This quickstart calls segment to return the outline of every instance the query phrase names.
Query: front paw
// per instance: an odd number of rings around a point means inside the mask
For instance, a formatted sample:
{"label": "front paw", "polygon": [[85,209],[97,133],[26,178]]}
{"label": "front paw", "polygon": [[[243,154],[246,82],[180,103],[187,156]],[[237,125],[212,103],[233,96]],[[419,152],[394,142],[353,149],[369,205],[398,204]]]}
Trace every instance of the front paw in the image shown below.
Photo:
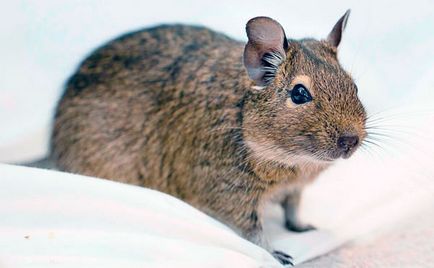
{"label": "front paw", "polygon": [[291,256],[283,252],[279,251],[273,251],[272,254],[282,265],[289,265],[293,266],[293,260]]}
{"label": "front paw", "polygon": [[300,233],[300,232],[304,232],[314,230],[316,230],[317,229],[313,226],[309,224],[295,223],[290,221],[286,221],[285,223],[285,227],[290,231]]}

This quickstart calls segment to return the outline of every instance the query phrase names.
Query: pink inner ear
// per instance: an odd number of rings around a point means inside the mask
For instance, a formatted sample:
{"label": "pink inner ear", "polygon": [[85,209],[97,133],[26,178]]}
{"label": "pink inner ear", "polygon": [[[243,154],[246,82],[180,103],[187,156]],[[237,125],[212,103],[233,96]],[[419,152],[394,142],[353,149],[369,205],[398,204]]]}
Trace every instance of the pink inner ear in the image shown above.
{"label": "pink inner ear", "polygon": [[286,36],[282,27],[277,21],[267,17],[257,17],[252,19],[247,23],[246,28],[247,35],[249,39],[244,52],[244,63],[250,77],[253,80],[259,85],[264,85],[263,76],[264,72],[261,60],[265,53],[270,52],[278,53],[283,60],[286,56],[287,44]]}

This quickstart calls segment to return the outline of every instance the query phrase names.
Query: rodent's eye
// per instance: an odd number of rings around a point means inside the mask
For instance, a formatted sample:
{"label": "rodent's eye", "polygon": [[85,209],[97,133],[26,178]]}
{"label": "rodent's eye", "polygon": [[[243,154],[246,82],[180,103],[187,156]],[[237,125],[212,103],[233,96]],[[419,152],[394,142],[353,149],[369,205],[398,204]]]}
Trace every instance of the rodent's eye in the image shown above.
{"label": "rodent's eye", "polygon": [[308,90],[306,89],[304,85],[300,84],[296,84],[293,89],[290,91],[289,92],[292,102],[296,104],[303,104],[312,101],[312,97]]}

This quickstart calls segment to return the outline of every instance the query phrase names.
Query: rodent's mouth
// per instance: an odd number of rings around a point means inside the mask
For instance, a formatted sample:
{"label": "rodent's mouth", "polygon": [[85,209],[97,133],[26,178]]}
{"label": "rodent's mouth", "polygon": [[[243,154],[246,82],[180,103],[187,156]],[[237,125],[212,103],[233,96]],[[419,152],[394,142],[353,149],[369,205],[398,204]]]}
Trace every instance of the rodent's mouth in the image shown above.
{"label": "rodent's mouth", "polygon": [[345,152],[339,151],[334,151],[330,153],[327,153],[320,156],[313,154],[309,157],[303,157],[303,159],[310,160],[309,162],[316,163],[328,163],[330,164],[335,161],[341,158],[344,159],[349,159],[356,149],[355,147],[354,150],[349,151]]}
{"label": "rodent's mouth", "polygon": [[359,146],[358,145],[353,147],[352,147],[345,150],[340,149],[336,149],[329,153],[328,156],[324,157],[324,160],[334,161],[340,158],[346,159],[350,158],[355,151],[356,151]]}
{"label": "rodent's mouth", "polygon": [[342,147],[337,146],[337,147],[324,150],[319,149],[308,152],[305,154],[310,156],[308,157],[304,157],[307,159],[311,159],[313,163],[314,162],[326,162],[330,163],[335,161],[341,158],[343,159],[347,159],[351,157],[355,151],[359,148],[360,144],[356,143],[355,145]]}

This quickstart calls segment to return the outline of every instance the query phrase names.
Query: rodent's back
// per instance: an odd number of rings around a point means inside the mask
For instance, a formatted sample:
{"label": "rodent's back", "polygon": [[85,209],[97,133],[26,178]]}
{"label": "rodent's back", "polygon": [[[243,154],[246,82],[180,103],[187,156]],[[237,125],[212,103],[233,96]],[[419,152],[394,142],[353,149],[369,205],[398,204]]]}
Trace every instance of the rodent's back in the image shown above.
{"label": "rodent's back", "polygon": [[[211,170],[210,165],[218,165],[223,157],[228,162],[237,160],[230,157],[236,154],[241,106],[243,95],[243,87],[250,83],[244,69],[241,58],[243,45],[223,35],[201,27],[176,25],[157,27],[129,34],[114,40],[91,54],[68,81],[66,90],[57,109],[52,142],[52,153],[60,169],[72,172],[122,181],[152,187],[185,198],[193,192],[204,190],[196,188],[193,175]],[[191,178],[190,189],[184,191],[186,178]]]}

